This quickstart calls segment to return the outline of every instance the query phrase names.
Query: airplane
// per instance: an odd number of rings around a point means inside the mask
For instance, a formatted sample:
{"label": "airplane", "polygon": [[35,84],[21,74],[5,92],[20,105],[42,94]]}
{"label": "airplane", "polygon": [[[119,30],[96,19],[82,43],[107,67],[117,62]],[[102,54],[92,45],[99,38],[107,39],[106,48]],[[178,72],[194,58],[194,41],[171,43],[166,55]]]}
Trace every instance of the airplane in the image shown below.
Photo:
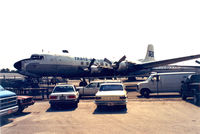
{"label": "airplane", "polygon": [[113,62],[107,59],[108,58],[102,59],[92,59],[81,57],[74,57],[67,55],[40,54],[32,54],[30,58],[25,59],[18,61],[14,63],[14,67],[18,70],[19,73],[26,76],[35,78],[48,77],[52,77],[75,78],[83,78],[98,77],[96,78],[104,77],[102,78],[109,77],[129,77],[143,74],[148,73],[152,71],[152,68],[166,65],[193,59],[200,58],[200,54],[170,59],[165,60],[155,61],[154,56],[154,54],[153,45],[148,45],[148,47],[145,59],[134,62],[128,61],[126,60],[126,56],[123,56],[122,58],[115,62]]}

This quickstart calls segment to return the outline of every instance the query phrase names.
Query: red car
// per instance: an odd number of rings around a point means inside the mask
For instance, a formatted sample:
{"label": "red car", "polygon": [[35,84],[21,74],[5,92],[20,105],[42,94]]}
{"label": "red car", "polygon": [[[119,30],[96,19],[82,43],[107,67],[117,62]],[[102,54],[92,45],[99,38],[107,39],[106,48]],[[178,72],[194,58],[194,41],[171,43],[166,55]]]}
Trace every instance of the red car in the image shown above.
{"label": "red car", "polygon": [[18,101],[18,106],[19,108],[17,112],[20,113],[26,108],[29,106],[34,104],[35,103],[32,96],[17,96],[17,101],[18,99],[17,103]]}

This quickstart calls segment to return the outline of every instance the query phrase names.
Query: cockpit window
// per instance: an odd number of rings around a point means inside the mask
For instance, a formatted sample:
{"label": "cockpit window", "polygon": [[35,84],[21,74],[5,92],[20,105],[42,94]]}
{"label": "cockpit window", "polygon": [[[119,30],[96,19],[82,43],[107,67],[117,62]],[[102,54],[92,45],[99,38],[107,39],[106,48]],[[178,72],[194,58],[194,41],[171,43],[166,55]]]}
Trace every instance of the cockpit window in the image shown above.
{"label": "cockpit window", "polygon": [[44,56],[33,54],[35,55],[31,55],[31,59],[36,60],[41,60],[45,57]]}

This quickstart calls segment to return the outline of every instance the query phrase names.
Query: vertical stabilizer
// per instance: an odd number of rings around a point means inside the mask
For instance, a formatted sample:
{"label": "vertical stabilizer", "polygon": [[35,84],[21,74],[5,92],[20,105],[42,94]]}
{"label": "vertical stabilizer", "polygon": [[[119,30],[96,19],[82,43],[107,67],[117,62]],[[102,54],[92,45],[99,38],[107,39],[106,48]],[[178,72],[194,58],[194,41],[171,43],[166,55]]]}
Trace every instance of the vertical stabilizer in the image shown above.
{"label": "vertical stabilizer", "polygon": [[149,44],[147,50],[146,56],[144,60],[141,62],[148,62],[155,61],[154,56],[154,48],[152,44]]}

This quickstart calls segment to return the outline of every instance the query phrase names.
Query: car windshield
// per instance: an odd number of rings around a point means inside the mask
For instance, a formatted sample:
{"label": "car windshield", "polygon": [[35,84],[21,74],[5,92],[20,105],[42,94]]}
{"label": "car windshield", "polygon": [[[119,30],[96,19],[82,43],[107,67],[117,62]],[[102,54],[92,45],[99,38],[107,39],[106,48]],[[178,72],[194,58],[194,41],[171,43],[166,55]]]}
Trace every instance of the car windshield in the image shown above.
{"label": "car windshield", "polygon": [[53,93],[66,92],[74,92],[74,90],[72,86],[57,86],[57,88],[56,86],[53,92]]}
{"label": "car windshield", "polygon": [[191,77],[191,81],[194,82],[199,83],[200,81],[200,75],[194,75]]}
{"label": "car windshield", "polygon": [[103,85],[100,87],[100,91],[123,91],[123,86],[121,85]]}
{"label": "car windshield", "polygon": [[0,91],[3,91],[4,89],[0,84]]}

